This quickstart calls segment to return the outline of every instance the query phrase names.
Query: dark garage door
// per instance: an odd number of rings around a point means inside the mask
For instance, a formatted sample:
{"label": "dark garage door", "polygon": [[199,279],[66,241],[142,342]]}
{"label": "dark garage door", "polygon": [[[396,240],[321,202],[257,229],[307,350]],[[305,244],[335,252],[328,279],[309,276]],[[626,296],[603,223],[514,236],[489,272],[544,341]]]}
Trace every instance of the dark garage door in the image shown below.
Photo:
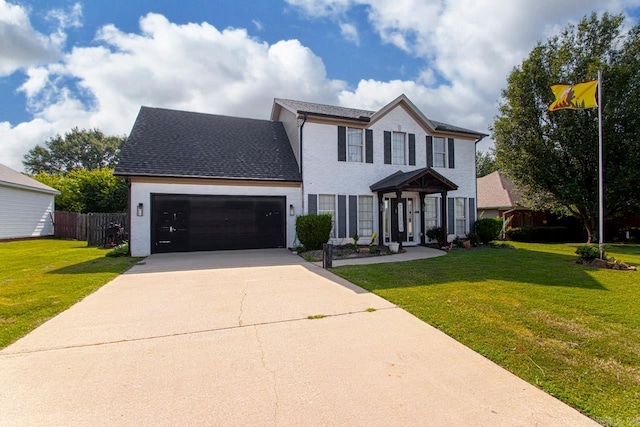
{"label": "dark garage door", "polygon": [[274,248],[285,246],[285,197],[270,197],[177,195],[154,194],[152,198],[152,253],[241,249]]}

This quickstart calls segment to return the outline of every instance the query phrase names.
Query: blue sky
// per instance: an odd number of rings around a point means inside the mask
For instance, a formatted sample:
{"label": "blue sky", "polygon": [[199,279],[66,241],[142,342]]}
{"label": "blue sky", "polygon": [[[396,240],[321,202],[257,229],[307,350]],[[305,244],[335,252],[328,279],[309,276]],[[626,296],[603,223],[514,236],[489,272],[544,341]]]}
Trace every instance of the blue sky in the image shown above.
{"label": "blue sky", "polygon": [[[640,0],[512,0],[504,3],[491,0],[313,0],[252,1],[248,0],[140,1],[0,0],[0,162],[20,171],[24,153],[58,133],[62,134],[74,127],[99,128],[109,134],[128,134],[141,105],[268,119],[275,96],[366,109],[378,109],[404,92],[428,117],[486,133],[496,114],[496,106],[508,74],[538,43],[592,12],[626,13],[628,26],[636,23]],[[489,138],[479,144],[480,151],[492,146]]]}

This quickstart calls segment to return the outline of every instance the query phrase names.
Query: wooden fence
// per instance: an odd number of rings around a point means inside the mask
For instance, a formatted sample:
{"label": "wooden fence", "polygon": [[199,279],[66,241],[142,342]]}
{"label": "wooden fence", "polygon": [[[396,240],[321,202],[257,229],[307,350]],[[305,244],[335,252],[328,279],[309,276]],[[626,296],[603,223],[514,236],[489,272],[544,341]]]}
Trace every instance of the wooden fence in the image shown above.
{"label": "wooden fence", "polygon": [[118,224],[124,229],[125,237],[128,233],[129,226],[128,221],[128,215],[125,213],[90,213],[84,214],[73,212],[55,211],[54,232],[54,237],[82,240],[86,240],[89,246],[102,246],[109,243],[112,239],[113,225]]}

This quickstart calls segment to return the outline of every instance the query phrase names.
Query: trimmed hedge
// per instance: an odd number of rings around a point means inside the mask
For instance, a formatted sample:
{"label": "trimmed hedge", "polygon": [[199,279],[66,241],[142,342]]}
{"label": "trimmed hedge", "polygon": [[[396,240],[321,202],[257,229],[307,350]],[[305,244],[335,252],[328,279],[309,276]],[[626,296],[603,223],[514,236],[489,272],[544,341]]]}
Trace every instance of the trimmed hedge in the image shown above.
{"label": "trimmed hedge", "polygon": [[329,214],[323,214],[319,215],[307,215],[299,216],[296,220],[296,232],[299,240],[306,250],[313,250],[322,249],[322,245],[329,241],[332,225],[332,216]]}
{"label": "trimmed hedge", "polygon": [[508,230],[506,234],[508,240],[523,242],[539,243],[552,242],[564,242],[568,241],[569,233],[567,227],[559,226],[525,226],[523,227],[518,227]]}
{"label": "trimmed hedge", "polygon": [[483,218],[476,221],[474,225],[476,233],[483,244],[487,244],[492,241],[497,239],[499,237],[502,230],[502,226],[503,224],[501,219],[493,218]]}

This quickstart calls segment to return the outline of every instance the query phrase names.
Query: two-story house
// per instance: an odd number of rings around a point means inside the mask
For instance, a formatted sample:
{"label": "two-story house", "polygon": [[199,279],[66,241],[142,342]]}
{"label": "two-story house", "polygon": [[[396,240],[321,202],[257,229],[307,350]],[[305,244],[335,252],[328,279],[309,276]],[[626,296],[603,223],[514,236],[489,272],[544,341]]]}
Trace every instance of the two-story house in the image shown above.
{"label": "two-story house", "polygon": [[330,213],[333,217],[332,243],[348,242],[356,232],[366,244],[376,232],[380,243],[399,242],[405,245],[425,244],[425,231],[440,226],[449,240],[468,233],[476,217],[475,143],[487,135],[428,119],[406,96],[402,95],[378,111],[359,110],[275,98],[269,121],[142,107],[116,169],[116,174],[127,179],[130,187],[130,250],[136,257],[158,252],[251,248],[290,247],[296,246],[295,219],[299,214]]}

